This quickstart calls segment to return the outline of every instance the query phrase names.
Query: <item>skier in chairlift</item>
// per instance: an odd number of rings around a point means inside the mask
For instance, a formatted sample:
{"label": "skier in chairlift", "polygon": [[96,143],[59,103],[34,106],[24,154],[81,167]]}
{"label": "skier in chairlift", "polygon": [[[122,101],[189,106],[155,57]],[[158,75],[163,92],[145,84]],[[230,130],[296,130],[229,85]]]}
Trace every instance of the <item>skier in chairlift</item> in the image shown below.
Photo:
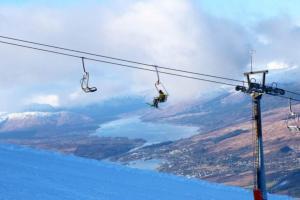
{"label": "skier in chairlift", "polygon": [[153,106],[156,108],[158,108],[158,103],[165,102],[166,100],[167,95],[161,90],[159,90],[159,96],[154,98],[153,101]]}

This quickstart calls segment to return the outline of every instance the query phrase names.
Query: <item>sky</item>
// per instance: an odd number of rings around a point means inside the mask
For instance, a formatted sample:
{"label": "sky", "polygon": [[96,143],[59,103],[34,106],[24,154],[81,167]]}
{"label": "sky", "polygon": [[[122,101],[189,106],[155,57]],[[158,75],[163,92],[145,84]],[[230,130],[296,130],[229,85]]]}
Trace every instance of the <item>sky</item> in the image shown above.
{"label": "sky", "polygon": [[[84,1],[76,0],[59,1],[55,0],[49,1],[45,0],[41,1],[0,0],[0,35],[8,36],[76,49],[158,65],[199,72],[242,79],[242,73],[249,70],[250,50],[254,48],[254,69],[270,69],[270,81],[278,81],[279,77],[281,82],[296,81],[299,75],[300,55],[299,51],[300,27],[300,4],[295,0],[255,0],[247,1],[231,0],[225,1],[219,0],[142,0],[138,1],[130,0],[117,0],[113,1],[103,0]],[[49,104],[53,106],[75,106],[120,96],[143,96],[147,101],[157,94],[153,86],[157,76],[153,73],[128,69],[90,61],[86,61],[86,67],[90,74],[90,84],[98,88],[98,93],[86,94],[81,91],[79,81],[82,76],[81,59],[72,58],[44,53],[0,44],[2,78],[0,85],[0,111],[9,111],[16,110],[33,103]],[[170,104],[204,96],[210,91],[216,91],[232,89],[222,86],[191,80],[161,75],[161,80],[167,88],[170,95]]]}

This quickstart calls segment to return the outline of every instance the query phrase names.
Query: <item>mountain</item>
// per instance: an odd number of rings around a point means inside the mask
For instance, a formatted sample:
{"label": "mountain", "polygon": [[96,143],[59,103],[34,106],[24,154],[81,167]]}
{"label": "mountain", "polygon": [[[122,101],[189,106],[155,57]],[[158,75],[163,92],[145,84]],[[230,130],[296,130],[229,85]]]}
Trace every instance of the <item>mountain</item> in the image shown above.
{"label": "mountain", "polygon": [[0,113],[0,143],[10,143],[31,146],[38,148],[70,153],[83,157],[93,157],[99,159],[104,159],[122,154],[143,145],[146,141],[142,139],[129,139],[125,137],[103,137],[93,136],[101,123],[116,119],[123,115],[128,115],[141,109],[147,107],[142,98],[138,97],[124,97],[120,98],[114,98],[106,101],[83,106],[71,107],[54,107],[44,104],[34,104],[26,106],[22,111],[15,113]]}
{"label": "mountain", "polygon": [[[211,131],[226,127],[250,120],[252,113],[252,107],[250,95],[235,91],[223,91],[218,95],[216,95],[211,98],[207,98],[205,97],[191,101],[178,104],[165,108],[159,112],[152,111],[148,112],[142,116],[142,119],[146,121],[152,121],[190,125],[199,127],[201,132]],[[261,104],[262,112],[270,111],[279,108],[286,108],[286,116],[288,113],[288,99],[276,97],[268,95],[264,95]],[[300,84],[296,83],[290,83],[281,85],[280,87],[289,89],[300,93]],[[298,99],[300,97],[287,92],[287,96]],[[300,102],[293,102],[293,104],[297,104]]]}
{"label": "mountain", "polygon": [[120,98],[115,98],[97,103],[89,104],[84,106],[66,107],[57,107],[55,108],[50,105],[44,104],[33,104],[25,106],[20,112],[12,113],[4,113],[0,114],[0,137],[24,137],[29,138],[29,137],[46,135],[56,133],[72,134],[75,132],[81,133],[94,132],[99,126],[99,124],[105,122],[117,119],[123,114],[127,114],[136,112],[147,107],[142,98],[138,97],[124,97]]}
{"label": "mountain", "polygon": [[[52,137],[48,134],[44,137],[0,140],[1,142],[19,144],[58,151],[71,154],[100,160],[104,159],[128,165],[135,163],[158,162],[155,166],[158,171],[202,179],[225,184],[251,188],[253,184],[253,137],[251,123],[252,112],[250,96],[233,91],[227,91],[211,98],[193,100],[187,103],[182,103],[163,108],[159,110],[145,109],[146,103],[140,98],[119,98],[80,107],[66,108],[53,112],[46,112],[51,114],[44,119],[47,123],[37,126],[29,131],[38,130],[43,133],[51,129],[51,120],[46,120],[55,113],[65,112],[92,119],[91,126],[83,127],[89,123],[81,124],[81,121],[74,120],[74,130],[70,122],[70,130],[58,131],[59,136]],[[265,95],[262,101],[263,121],[267,179],[268,191],[291,195],[299,197],[299,188],[297,176],[299,167],[300,149],[299,150],[300,134],[291,133],[287,130],[285,120],[288,113],[288,100],[271,96]],[[147,141],[136,138],[125,138],[121,129],[119,129],[123,138],[114,137],[104,138],[100,136],[91,135],[85,133],[91,133],[105,122],[134,114],[141,115],[142,120],[158,126],[155,132],[160,131],[160,123],[169,123],[200,127],[192,137],[145,146]],[[30,124],[31,118],[27,118],[21,124],[15,119],[15,127],[20,124],[20,129]],[[164,130],[162,136],[169,138],[175,133],[171,130]],[[298,92],[299,85],[292,84],[284,87]],[[293,103],[295,111],[300,111],[300,104]],[[0,128],[8,126],[6,120],[2,120]],[[83,126],[82,135],[73,135]],[[11,136],[10,132],[1,132],[0,136]],[[145,131],[141,129],[135,136],[143,135]],[[135,129],[140,126],[135,125],[129,127]],[[43,117],[36,120],[43,122]],[[98,126],[93,127],[94,123]]]}
{"label": "mountain", "polygon": [[14,137],[23,136],[29,137],[38,134],[39,136],[54,132],[77,132],[81,130],[87,130],[94,129],[98,127],[94,120],[86,116],[75,113],[67,112],[64,111],[60,112],[28,112],[14,113],[2,114],[0,117],[0,137],[4,137],[7,136],[9,137],[16,136]]}
{"label": "mountain", "polygon": [[[180,177],[148,171],[133,169],[118,165],[75,157],[18,147],[5,145],[0,145],[0,199],[12,200],[16,199],[47,200],[94,200],[98,199],[121,200],[155,200],[159,199],[164,200],[183,200],[190,199],[205,200],[209,199],[220,200],[248,200],[252,199],[252,192],[241,188],[225,186],[218,184],[214,184],[204,181]],[[290,198],[282,196],[269,195],[269,200],[284,200]]]}
{"label": "mountain", "polygon": [[61,108],[61,109],[80,114],[87,116],[93,119],[99,123],[102,123],[114,120],[119,118],[119,116],[123,114],[127,114],[137,112],[144,109],[149,107],[145,104],[145,100],[141,97],[117,97],[119,98],[114,98],[96,103],[94,103],[82,106],[77,107]]}
{"label": "mountain", "polygon": [[[233,124],[234,120],[232,124],[223,128],[212,129],[206,132],[202,132],[189,138],[179,140],[169,143],[165,143],[148,146],[131,151],[117,158],[112,158],[119,162],[129,164],[136,161],[145,160],[160,160],[161,162],[157,170],[164,172],[203,179],[215,182],[241,186],[249,188],[253,186],[253,139],[254,137],[250,120]],[[283,107],[263,112],[263,132],[265,155],[265,160],[268,190],[273,192],[291,195],[299,197],[299,182],[300,134],[289,132],[285,123],[287,107]],[[299,104],[293,107],[300,111]],[[283,188],[281,183],[285,183]]]}
{"label": "mountain", "polygon": [[[205,132],[215,130],[233,125],[239,123],[250,120],[251,116],[252,109],[251,100],[250,96],[238,92],[232,91],[230,92],[226,92],[214,98],[204,101],[199,100],[192,103],[185,107],[181,106],[179,107],[184,108],[179,110],[176,105],[170,107],[165,109],[161,112],[150,112],[145,114],[142,119],[146,121],[153,121],[171,123],[196,126],[199,127],[201,132]],[[286,114],[288,114],[288,100],[265,95],[262,101],[262,112],[265,112],[279,108],[286,107]]]}

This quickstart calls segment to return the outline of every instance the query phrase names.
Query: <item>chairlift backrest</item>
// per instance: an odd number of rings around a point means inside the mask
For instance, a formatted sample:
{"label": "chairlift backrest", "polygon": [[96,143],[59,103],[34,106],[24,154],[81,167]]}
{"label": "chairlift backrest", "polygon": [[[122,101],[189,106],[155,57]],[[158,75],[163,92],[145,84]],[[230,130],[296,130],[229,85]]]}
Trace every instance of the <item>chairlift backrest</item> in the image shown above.
{"label": "chairlift backrest", "polygon": [[155,84],[155,86],[157,90],[157,91],[162,90],[164,94],[168,96],[169,95],[168,92],[165,87],[163,83],[162,82],[158,82],[158,80]]}

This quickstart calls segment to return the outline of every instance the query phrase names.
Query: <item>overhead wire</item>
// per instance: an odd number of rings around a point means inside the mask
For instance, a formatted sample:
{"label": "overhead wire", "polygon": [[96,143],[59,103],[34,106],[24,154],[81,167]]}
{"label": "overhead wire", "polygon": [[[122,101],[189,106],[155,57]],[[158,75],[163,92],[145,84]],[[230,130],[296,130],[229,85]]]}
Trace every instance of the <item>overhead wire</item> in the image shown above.
{"label": "overhead wire", "polygon": [[[77,55],[66,53],[56,51],[45,49],[35,47],[19,44],[9,42],[1,41],[0,42],[1,43],[16,46],[31,49],[46,52],[60,55],[72,57],[77,58],[84,58],[87,60],[98,62],[115,65],[130,68],[137,69],[141,70],[155,72],[156,74],[156,70],[130,65],[114,62],[103,60],[86,57],[84,57]],[[235,86],[237,85],[229,83],[218,81],[201,78],[190,76],[179,74],[163,71],[158,71],[159,73],[164,74],[180,77],[197,80],[203,81],[220,84],[231,86]]]}
{"label": "overhead wire", "polygon": [[[53,48],[62,50],[67,51],[84,54],[94,56],[120,61],[125,62],[147,66],[151,67],[155,67],[163,69],[169,70],[186,73],[203,76],[231,81],[243,83],[248,83],[245,81],[231,78],[202,73],[196,72],[167,67],[164,67],[156,65],[146,63],[142,62],[134,61],[126,59],[109,56],[101,54],[93,53],[85,51],[80,50],[76,50],[64,47],[57,46],[55,45],[51,45],[43,43],[31,41],[13,37],[11,37],[0,35],[0,38],[17,41],[36,45]],[[300,93],[295,92],[287,90],[285,90],[286,92],[300,96]]]}
{"label": "overhead wire", "polygon": [[[276,97],[284,98],[285,99],[289,99],[293,101],[300,102],[300,99],[297,99],[290,97],[278,95],[279,96],[274,96]],[[275,95],[271,95],[273,96]]]}
{"label": "overhead wire", "polygon": [[213,75],[203,73],[195,72],[184,70],[168,67],[166,67],[150,64],[142,62],[134,61],[126,59],[109,56],[101,54],[93,53],[85,51],[77,50],[72,49],[58,46],[54,45],[52,45],[36,42],[26,40],[13,37],[4,36],[0,35],[0,38],[12,40],[20,42],[32,44],[41,46],[53,48],[61,50],[67,51],[84,54],[93,56],[100,57],[108,59],[120,61],[129,63],[134,64],[142,65],[150,67],[156,67],[162,69],[185,73],[196,75],[205,76],[212,78],[222,79],[225,80],[237,82],[244,83],[244,81],[226,77]]}
{"label": "overhead wire", "polygon": [[[175,73],[163,71],[159,71],[152,69],[137,66],[121,63],[87,57],[81,55],[77,55],[58,51],[41,48],[27,45],[9,42],[0,40],[0,43],[20,47],[35,50],[46,52],[70,57],[84,59],[92,61],[104,63],[124,67],[141,70],[170,75],[185,78],[208,82],[225,85],[230,86],[236,86],[236,84],[215,80],[206,79],[202,78]],[[204,76],[217,79],[221,79],[229,81],[241,82],[244,84],[248,82],[235,79],[224,77],[207,74],[200,73],[183,70],[167,67],[163,67],[155,65],[148,64],[114,57],[82,51],[75,50],[62,47],[34,42],[29,41],[10,37],[2,36],[0,34],[0,38],[8,39],[37,45],[58,49],[66,51],[88,55],[101,57],[119,61],[151,67],[179,72],[191,74],[196,75]],[[279,97],[293,100],[294,101],[300,102],[300,99],[293,98],[284,96],[275,96]],[[300,93],[295,92],[288,90],[284,90],[291,94],[300,95]]]}
{"label": "overhead wire", "polygon": [[291,94],[298,95],[300,96],[300,93],[295,92],[287,90],[284,90],[287,92]]}

